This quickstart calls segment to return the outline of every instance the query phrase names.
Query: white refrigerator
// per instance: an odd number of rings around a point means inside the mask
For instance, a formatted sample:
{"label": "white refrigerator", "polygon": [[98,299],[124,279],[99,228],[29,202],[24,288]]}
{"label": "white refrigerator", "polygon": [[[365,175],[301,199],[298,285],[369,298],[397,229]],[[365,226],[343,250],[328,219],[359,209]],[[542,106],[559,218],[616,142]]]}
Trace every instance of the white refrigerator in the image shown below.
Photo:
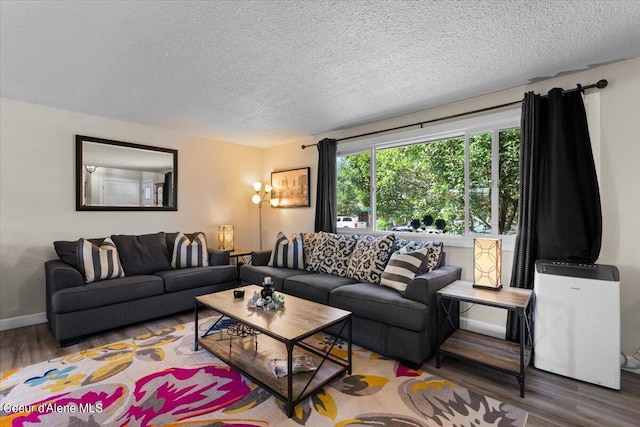
{"label": "white refrigerator", "polygon": [[535,265],[534,284],[535,305],[534,312],[534,366],[539,369],[614,389],[620,389],[620,354],[621,350],[620,335],[620,282],[618,269],[614,266],[593,264],[580,264],[543,260],[537,260]]}

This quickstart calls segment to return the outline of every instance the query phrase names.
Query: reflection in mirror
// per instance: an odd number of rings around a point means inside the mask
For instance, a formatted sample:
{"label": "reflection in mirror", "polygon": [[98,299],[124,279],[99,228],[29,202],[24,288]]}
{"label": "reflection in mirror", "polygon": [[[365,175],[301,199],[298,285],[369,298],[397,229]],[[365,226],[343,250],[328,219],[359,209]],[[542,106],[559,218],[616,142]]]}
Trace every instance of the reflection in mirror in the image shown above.
{"label": "reflection in mirror", "polygon": [[177,150],[76,135],[76,210],[177,210]]}

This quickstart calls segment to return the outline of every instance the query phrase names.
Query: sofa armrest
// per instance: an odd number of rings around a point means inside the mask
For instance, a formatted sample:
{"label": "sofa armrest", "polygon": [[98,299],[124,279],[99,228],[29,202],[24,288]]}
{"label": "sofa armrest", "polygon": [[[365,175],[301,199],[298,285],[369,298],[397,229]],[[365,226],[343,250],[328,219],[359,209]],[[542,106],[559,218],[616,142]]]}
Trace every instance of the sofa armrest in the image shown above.
{"label": "sofa armrest", "polygon": [[52,310],[51,303],[54,293],[62,289],[81,286],[85,286],[85,281],[80,271],[68,264],[58,259],[45,262],[46,299],[46,308],[48,321],[51,321],[52,317]]}
{"label": "sofa armrest", "polygon": [[461,273],[462,269],[460,267],[445,265],[433,271],[416,276],[408,285],[405,291],[404,297],[423,303],[428,306],[435,304],[436,298],[436,292],[447,285],[461,278]]}
{"label": "sofa armrest", "polygon": [[259,251],[253,251],[251,254],[251,259],[252,265],[257,266],[267,266],[270,260],[271,256],[271,250],[263,250]]}
{"label": "sofa armrest", "polygon": [[208,249],[209,261],[209,266],[222,265],[229,265],[230,261],[229,252],[227,251],[216,249]]}
{"label": "sofa armrest", "polygon": [[80,271],[68,264],[59,260],[52,260],[45,262],[46,283],[47,291],[51,290],[52,292],[67,288],[85,285],[85,281]]}

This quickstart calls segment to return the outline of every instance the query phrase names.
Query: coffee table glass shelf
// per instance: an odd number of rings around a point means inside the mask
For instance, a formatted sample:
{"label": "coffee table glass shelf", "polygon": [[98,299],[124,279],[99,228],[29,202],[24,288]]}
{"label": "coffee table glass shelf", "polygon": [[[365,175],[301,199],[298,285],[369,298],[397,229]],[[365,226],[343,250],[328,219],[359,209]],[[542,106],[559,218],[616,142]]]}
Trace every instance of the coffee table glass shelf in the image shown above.
{"label": "coffee table glass shelf", "polygon": [[[351,313],[346,311],[288,295],[283,308],[269,311],[247,306],[247,299],[255,292],[260,292],[262,287],[254,285],[237,288],[245,290],[245,298],[234,298],[233,289],[195,297],[195,350],[200,345],[226,363],[242,372],[285,402],[287,415],[291,417],[296,404],[307,398],[321,387],[346,373],[351,374],[352,364]],[[287,358],[288,372],[292,372],[292,359],[298,355],[310,355],[317,370],[276,378],[270,368],[270,360],[276,358]],[[315,334],[336,325],[340,336],[346,335],[347,355],[345,359],[331,353],[339,340],[334,340],[328,346],[314,338]],[[198,312],[200,307],[207,307],[219,313],[220,316],[203,336],[198,336]],[[214,330],[216,324],[226,317],[236,321],[238,325],[233,328],[231,334],[225,329]]]}
{"label": "coffee table glass shelf", "polygon": [[[530,362],[532,345],[531,322],[531,311],[529,307],[532,297],[532,290],[506,287],[498,291],[478,288],[474,288],[471,282],[458,280],[436,292],[437,308],[443,311],[446,317],[445,321],[455,327],[450,315],[452,304],[456,301],[478,304],[500,308],[515,312],[519,319],[519,343],[512,342],[457,328],[449,338],[438,346],[436,352],[436,367],[440,368],[442,357],[446,355],[511,374],[516,376],[520,390],[520,396],[524,397],[525,372]],[[436,331],[440,331],[439,323]]]}

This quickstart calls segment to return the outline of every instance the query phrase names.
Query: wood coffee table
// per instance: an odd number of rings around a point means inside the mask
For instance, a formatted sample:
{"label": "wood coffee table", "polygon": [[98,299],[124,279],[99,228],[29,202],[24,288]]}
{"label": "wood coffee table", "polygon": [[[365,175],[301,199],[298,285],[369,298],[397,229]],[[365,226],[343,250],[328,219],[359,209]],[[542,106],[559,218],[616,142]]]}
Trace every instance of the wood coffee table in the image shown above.
{"label": "wood coffee table", "polygon": [[[265,311],[259,308],[249,308],[246,301],[256,292],[260,292],[262,287],[255,285],[238,288],[245,290],[245,298],[234,298],[233,289],[195,297],[195,350],[200,345],[228,364],[238,369],[253,380],[286,402],[286,410],[288,417],[292,416],[295,405],[309,396],[325,384],[346,373],[352,374],[352,312],[316,303],[285,294],[285,306],[277,311]],[[299,354],[306,354],[311,356],[318,370],[278,378],[274,376],[269,365],[270,360],[274,358],[287,358],[288,372],[292,372],[292,357]],[[334,325],[341,325],[340,335],[346,331],[348,338],[347,359],[331,354],[338,340],[333,340],[323,348],[319,348],[317,340],[309,339],[315,334]],[[202,337],[198,336],[198,311],[200,306],[209,307],[222,315]],[[213,330],[218,323],[225,317],[235,320],[240,326],[231,329],[231,334],[227,329]]]}

